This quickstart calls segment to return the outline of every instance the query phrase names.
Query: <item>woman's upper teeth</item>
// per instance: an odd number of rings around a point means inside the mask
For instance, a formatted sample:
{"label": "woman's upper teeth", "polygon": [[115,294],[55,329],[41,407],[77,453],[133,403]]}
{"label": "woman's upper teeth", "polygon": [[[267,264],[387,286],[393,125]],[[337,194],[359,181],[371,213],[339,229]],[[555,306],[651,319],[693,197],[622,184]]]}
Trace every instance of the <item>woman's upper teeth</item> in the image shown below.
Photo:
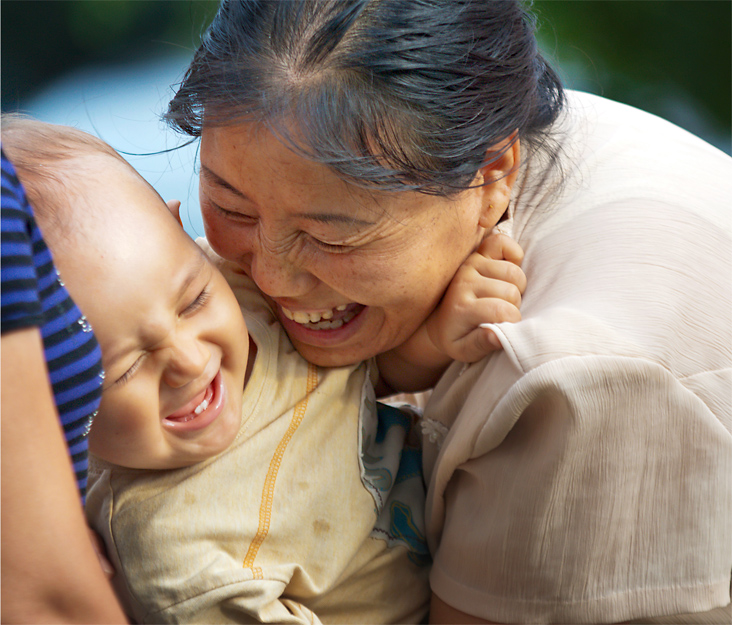
{"label": "woman's upper teeth", "polygon": [[321,312],[292,311],[284,307],[282,307],[283,314],[289,319],[301,324],[313,323],[317,323],[323,320],[330,320],[336,311],[344,311],[348,306],[344,304],[330,310]]}

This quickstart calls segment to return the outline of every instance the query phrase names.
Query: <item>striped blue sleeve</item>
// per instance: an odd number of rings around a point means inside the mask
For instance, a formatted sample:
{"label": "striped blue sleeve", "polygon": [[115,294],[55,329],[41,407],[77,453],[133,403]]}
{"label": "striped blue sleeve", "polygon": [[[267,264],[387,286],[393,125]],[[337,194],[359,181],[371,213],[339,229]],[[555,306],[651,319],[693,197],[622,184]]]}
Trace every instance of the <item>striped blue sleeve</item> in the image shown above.
{"label": "striped blue sleeve", "polygon": [[25,327],[37,326],[41,333],[49,379],[82,499],[86,488],[88,460],[87,434],[100,403],[103,375],[100,347],[91,328],[65,288],[55,267],[52,256],[35,221],[34,215],[12,165],[2,153],[2,332]]}

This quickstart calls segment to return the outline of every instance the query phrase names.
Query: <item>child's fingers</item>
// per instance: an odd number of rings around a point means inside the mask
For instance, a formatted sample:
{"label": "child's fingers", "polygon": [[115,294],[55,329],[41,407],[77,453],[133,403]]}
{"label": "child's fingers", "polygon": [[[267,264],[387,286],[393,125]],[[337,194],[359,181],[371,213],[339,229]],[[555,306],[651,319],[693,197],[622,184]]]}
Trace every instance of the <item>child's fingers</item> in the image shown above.
{"label": "child's fingers", "polygon": [[[481,279],[489,281],[486,284],[492,281],[501,281],[516,287],[521,295],[524,292],[527,284],[527,279],[522,269],[517,265],[511,262],[494,260],[486,257],[480,254],[473,254],[464,265],[466,267],[472,267],[479,275]],[[475,279],[477,285],[481,280]],[[486,296],[484,292],[480,296]]]}
{"label": "child's fingers", "polygon": [[500,302],[505,302],[509,308],[520,308],[522,300],[522,294],[520,289],[514,284],[508,281],[497,279],[482,278],[473,285],[472,293],[475,299],[488,301],[497,307]]}
{"label": "child's fingers", "polygon": [[488,325],[489,323],[516,322],[521,320],[520,310],[503,299],[484,299],[477,302],[470,313],[470,329],[461,336],[453,338],[449,343],[449,347],[446,351],[450,357],[457,361],[470,363],[475,362],[496,350],[503,348],[493,330]]}
{"label": "child's fingers", "polygon": [[493,231],[483,240],[476,251],[484,256],[497,260],[505,260],[520,266],[523,260],[524,254],[523,250],[519,244],[511,238],[506,235],[496,231]]}
{"label": "child's fingers", "polygon": [[518,306],[511,303],[504,298],[494,297],[474,298],[470,301],[459,304],[453,309],[448,317],[453,324],[450,328],[443,322],[440,338],[435,342],[445,345],[459,341],[484,323],[500,323],[509,322],[514,323],[520,321],[522,317]]}
{"label": "child's fingers", "polygon": [[455,355],[453,356],[454,360],[461,362],[470,363],[476,362],[493,352],[502,349],[502,345],[494,332],[490,329],[478,327],[454,343],[453,347]]}
{"label": "child's fingers", "polygon": [[180,213],[181,201],[174,199],[166,201],[167,207],[174,216],[181,226],[183,225],[181,220]]}
{"label": "child's fingers", "polygon": [[513,323],[521,321],[521,314],[518,306],[511,303],[505,299],[492,297],[493,298],[483,298],[476,301],[473,306],[470,315],[471,327],[478,327],[484,323],[498,323],[509,322]]}

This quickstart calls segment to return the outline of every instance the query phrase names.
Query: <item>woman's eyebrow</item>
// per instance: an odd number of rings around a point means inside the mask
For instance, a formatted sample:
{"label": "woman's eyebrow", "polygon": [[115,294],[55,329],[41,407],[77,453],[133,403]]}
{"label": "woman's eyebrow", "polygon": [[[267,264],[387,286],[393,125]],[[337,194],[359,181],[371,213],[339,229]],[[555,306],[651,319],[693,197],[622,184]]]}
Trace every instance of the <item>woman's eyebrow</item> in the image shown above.
{"label": "woman's eyebrow", "polygon": [[[358,227],[369,226],[373,226],[375,222],[368,221],[356,218],[348,215],[337,213],[315,213],[302,212],[292,215],[296,217],[327,224],[339,224]],[[236,188],[206,166],[201,163],[201,173],[214,184],[233,193],[244,200],[251,201],[248,196]]]}
{"label": "woman's eyebrow", "polygon": [[374,222],[362,220],[348,215],[336,213],[297,213],[293,216],[325,224],[341,224],[349,226],[373,226]]}
{"label": "woman's eyebrow", "polygon": [[220,176],[201,163],[201,173],[212,182],[221,187],[235,194],[244,199],[249,200],[247,196]]}

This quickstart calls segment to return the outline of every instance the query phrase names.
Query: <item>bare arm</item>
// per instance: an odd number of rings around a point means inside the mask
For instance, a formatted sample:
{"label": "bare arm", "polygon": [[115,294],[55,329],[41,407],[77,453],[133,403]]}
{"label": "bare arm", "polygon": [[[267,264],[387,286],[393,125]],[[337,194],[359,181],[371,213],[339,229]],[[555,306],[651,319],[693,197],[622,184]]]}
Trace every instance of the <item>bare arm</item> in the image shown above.
{"label": "bare arm", "polygon": [[443,601],[440,597],[433,593],[430,608],[430,617],[429,622],[433,624],[492,624],[496,622],[484,620],[478,617],[467,614],[451,606]]}
{"label": "bare arm", "polygon": [[83,513],[80,498],[47,375],[40,333],[36,327],[2,334],[1,348],[2,394],[1,401],[2,419],[1,423],[2,621],[16,623],[123,623],[128,622],[103,572],[92,545]]}

